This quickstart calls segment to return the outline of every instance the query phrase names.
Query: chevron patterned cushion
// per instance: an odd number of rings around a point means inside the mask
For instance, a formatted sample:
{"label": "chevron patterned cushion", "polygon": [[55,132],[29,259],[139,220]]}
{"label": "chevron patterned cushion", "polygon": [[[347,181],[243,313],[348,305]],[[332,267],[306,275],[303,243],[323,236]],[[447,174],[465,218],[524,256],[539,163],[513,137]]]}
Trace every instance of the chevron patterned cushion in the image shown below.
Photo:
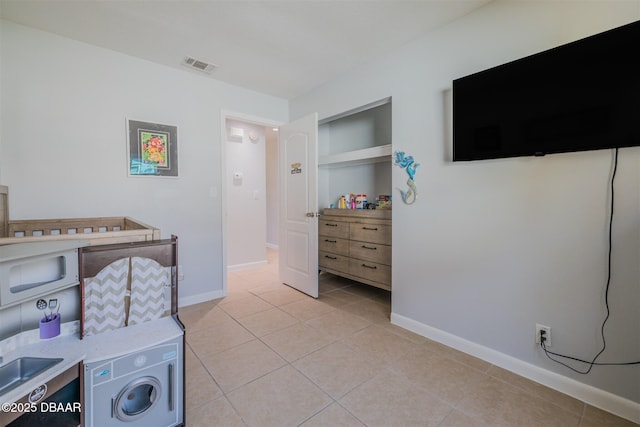
{"label": "chevron patterned cushion", "polygon": [[170,268],[165,268],[157,262],[149,258],[137,257],[131,257],[131,302],[129,312],[128,325],[132,325],[141,323],[160,318],[164,312],[164,287],[170,285]]}
{"label": "chevron patterned cushion", "polygon": [[124,300],[127,286],[129,267],[129,259],[125,258],[116,261],[101,270],[94,278],[84,278],[85,300],[84,336],[92,335],[125,326],[125,307]]}

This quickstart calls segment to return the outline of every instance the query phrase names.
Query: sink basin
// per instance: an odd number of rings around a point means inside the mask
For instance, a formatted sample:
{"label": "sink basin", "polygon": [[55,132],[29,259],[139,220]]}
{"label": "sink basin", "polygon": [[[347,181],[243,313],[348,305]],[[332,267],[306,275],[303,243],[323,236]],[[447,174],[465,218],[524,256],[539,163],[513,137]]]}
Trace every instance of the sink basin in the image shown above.
{"label": "sink basin", "polygon": [[63,358],[48,358],[26,357],[21,357],[10,362],[5,365],[0,367],[0,396],[28,381],[39,374],[61,362]]}

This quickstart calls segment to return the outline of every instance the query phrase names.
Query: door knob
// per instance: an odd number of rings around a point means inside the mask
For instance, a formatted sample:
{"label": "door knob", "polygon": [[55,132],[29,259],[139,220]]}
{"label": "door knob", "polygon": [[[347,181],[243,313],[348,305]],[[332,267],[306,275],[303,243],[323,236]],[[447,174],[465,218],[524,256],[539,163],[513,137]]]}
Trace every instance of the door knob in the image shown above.
{"label": "door knob", "polygon": [[310,217],[312,218],[320,215],[319,214],[318,212],[308,212],[307,214],[306,212],[306,217]]}

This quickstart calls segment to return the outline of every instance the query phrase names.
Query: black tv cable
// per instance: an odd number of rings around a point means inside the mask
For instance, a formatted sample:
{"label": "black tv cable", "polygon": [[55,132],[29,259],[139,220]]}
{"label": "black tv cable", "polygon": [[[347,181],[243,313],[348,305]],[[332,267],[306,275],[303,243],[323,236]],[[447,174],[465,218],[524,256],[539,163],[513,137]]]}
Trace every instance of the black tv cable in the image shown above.
{"label": "black tv cable", "polygon": [[[606,348],[605,331],[604,333],[605,326],[610,316],[609,298],[609,292],[611,281],[612,247],[612,234],[614,211],[614,186],[618,163],[618,146],[614,150],[614,162],[610,185],[611,196],[610,205],[609,228],[608,235],[608,270],[605,291],[605,303],[606,315],[601,326],[602,347],[590,362],[586,360],[549,351],[545,345],[544,335],[541,336],[540,345],[544,352],[549,359],[566,367],[577,373],[586,375],[592,370],[593,366],[610,366],[633,365],[640,364],[640,361],[628,362],[616,362],[602,363],[596,361],[605,350]],[[575,368],[559,360],[552,358],[555,356],[587,364],[588,368],[584,371]]]}

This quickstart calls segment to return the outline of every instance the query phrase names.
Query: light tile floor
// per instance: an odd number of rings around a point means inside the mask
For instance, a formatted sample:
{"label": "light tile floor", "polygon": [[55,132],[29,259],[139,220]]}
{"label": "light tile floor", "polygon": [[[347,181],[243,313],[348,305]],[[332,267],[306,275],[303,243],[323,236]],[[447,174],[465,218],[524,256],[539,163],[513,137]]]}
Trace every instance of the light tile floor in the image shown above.
{"label": "light tile floor", "polygon": [[391,293],[331,275],[320,275],[320,298],[314,299],[278,282],[277,251],[269,250],[269,264],[262,268],[229,273],[227,298],[182,308],[179,316],[186,326],[186,425],[192,427],[263,426],[267,427],[304,426],[429,426],[452,427],[479,426],[572,426],[579,427],[630,426],[634,424],[485,362],[389,324]]}

